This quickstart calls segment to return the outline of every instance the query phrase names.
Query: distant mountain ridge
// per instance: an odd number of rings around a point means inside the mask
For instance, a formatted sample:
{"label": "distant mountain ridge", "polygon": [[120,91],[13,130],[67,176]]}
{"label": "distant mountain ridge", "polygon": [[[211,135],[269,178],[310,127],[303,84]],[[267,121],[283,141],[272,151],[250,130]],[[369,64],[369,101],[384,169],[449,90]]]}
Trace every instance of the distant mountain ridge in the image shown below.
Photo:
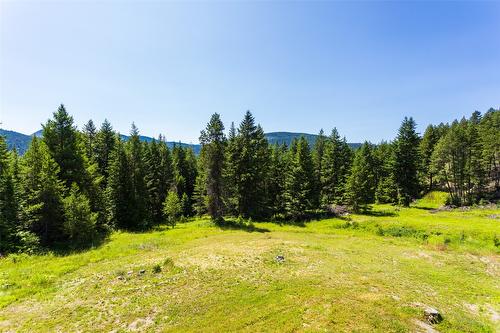
{"label": "distant mountain ridge", "polygon": [[[270,144],[281,144],[285,143],[289,147],[294,139],[298,139],[302,136],[304,136],[308,142],[311,147],[313,147],[319,135],[313,134],[304,133],[286,132],[270,132],[265,134],[266,137]],[[351,148],[356,149],[360,147],[362,143],[347,143]]]}
{"label": "distant mountain ridge", "polygon": [[[9,149],[16,149],[21,155],[27,150],[32,137],[33,136],[41,137],[42,133],[42,129],[30,135],[28,135],[13,131],[0,129],[0,134],[6,138],[7,144]],[[285,132],[271,132],[265,134],[266,138],[270,144],[285,144],[289,146],[293,140],[304,136],[312,147],[315,143],[318,135],[305,133]],[[195,154],[199,154],[202,145],[196,144],[190,144],[181,142],[167,141],[167,145],[171,148],[175,145],[179,145],[185,147],[191,147]],[[140,136],[141,141],[149,142],[155,139],[151,137],[145,136]],[[350,146],[355,149],[362,145],[359,143],[349,143]],[[127,141],[130,136],[119,134],[123,141]]]}

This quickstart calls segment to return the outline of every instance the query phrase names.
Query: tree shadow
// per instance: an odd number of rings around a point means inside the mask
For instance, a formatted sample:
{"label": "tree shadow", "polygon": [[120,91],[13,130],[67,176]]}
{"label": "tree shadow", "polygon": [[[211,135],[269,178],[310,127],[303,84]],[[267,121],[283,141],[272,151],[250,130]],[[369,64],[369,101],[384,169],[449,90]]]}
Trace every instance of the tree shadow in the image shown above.
{"label": "tree shadow", "polygon": [[233,220],[224,220],[215,224],[222,230],[241,230],[247,232],[254,232],[265,233],[270,232],[270,230],[265,228],[262,228],[258,227],[251,223],[250,224],[244,223],[238,223],[237,221]]}
{"label": "tree shadow", "polygon": [[413,206],[410,208],[415,208],[420,210],[424,210],[428,211],[433,210],[436,208],[421,206]]}
{"label": "tree shadow", "polygon": [[378,211],[370,210],[366,210],[358,213],[357,214],[369,216],[380,217],[393,217],[399,215],[394,212],[388,211]]}
{"label": "tree shadow", "polygon": [[109,234],[108,234],[97,237],[97,238],[87,244],[75,246],[69,242],[65,242],[57,243],[49,247],[45,248],[42,252],[47,251],[51,253],[55,256],[62,257],[80,253],[87,252],[91,250],[99,248],[105,244],[110,241]]}

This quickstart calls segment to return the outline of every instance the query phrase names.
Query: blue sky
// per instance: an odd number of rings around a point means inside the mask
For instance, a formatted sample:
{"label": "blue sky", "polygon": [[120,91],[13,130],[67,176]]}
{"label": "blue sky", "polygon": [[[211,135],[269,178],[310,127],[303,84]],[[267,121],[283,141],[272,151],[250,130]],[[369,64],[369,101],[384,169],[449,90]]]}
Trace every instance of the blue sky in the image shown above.
{"label": "blue sky", "polygon": [[500,105],[500,2],[355,2],[222,2],[142,2],[136,1],[24,2],[0,1],[0,120],[4,128],[30,133],[40,128],[60,103],[64,103],[79,126],[91,118],[99,124],[107,117],[117,131],[127,133],[133,120],[144,135],[166,134],[167,139],[196,142],[211,113],[219,112],[228,128],[231,121],[239,122],[248,108],[267,131],[289,131],[317,133],[321,127],[328,133],[334,125],[350,141],[392,139],[403,116],[414,116],[422,133],[427,124],[442,122]]}

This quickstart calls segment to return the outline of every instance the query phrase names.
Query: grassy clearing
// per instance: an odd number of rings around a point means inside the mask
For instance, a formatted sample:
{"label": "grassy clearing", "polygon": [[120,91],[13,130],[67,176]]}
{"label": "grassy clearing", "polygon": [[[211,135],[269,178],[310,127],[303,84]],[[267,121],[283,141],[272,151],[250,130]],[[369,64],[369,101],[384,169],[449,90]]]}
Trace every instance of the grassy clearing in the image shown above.
{"label": "grassy clearing", "polygon": [[[302,226],[255,223],[256,232],[215,227],[206,219],[195,220],[170,230],[163,228],[147,233],[115,233],[105,245],[90,251],[64,256],[33,256],[15,255],[0,260],[0,331],[41,332],[100,331],[249,331],[312,331],[405,332],[423,331],[422,306],[433,306],[443,312],[444,320],[433,328],[443,332],[494,332],[499,330],[500,296],[499,247],[494,244],[495,235],[500,236],[499,209],[484,209],[431,212],[419,203],[417,207],[399,210],[390,206],[375,206],[371,215],[352,215],[347,218],[313,221]],[[276,255],[284,255],[285,261],[279,264],[275,259]]]}

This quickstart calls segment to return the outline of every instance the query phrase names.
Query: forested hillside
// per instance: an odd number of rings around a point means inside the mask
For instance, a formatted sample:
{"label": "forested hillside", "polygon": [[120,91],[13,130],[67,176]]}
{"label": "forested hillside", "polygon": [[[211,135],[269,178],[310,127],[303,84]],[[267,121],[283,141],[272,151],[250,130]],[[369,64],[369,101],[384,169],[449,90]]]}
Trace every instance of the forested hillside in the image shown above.
{"label": "forested hillside", "polygon": [[[31,135],[27,135],[13,131],[11,131],[0,129],[0,135],[4,136],[6,140],[9,151],[10,150],[15,148],[21,155],[28,149],[32,136],[42,137],[43,130],[39,130]],[[318,135],[304,133],[282,132],[269,132],[264,135],[271,145],[278,144],[285,144],[289,146],[294,140],[304,136],[308,142],[310,146],[314,145]],[[195,154],[198,155],[201,149],[201,145],[197,144],[191,144],[173,141],[167,141],[167,146],[172,149],[174,145],[192,148]],[[155,138],[141,135],[139,137],[140,141],[149,142],[153,141]],[[354,149],[359,148],[360,143],[347,143]],[[129,136],[120,133],[120,138],[124,141],[128,141]]]}
{"label": "forested hillside", "polygon": [[269,143],[262,128],[248,111],[238,126],[231,125],[227,132],[220,116],[214,113],[200,136],[201,150],[198,157],[190,147],[177,145],[170,148],[162,136],[155,140],[142,141],[139,130],[133,123],[127,140],[117,134],[106,120],[98,129],[91,120],[80,131],[62,104],[44,126],[40,137],[34,137],[24,156],[8,150],[5,139],[0,136],[0,253],[21,251],[32,252],[50,248],[81,248],[97,244],[113,230],[145,230],[162,223],[173,225],[179,220],[191,216],[209,214],[215,223],[223,223],[227,216],[256,220],[267,219],[286,221],[303,221],[314,217],[338,214],[339,210],[368,211],[371,203],[389,203],[405,206],[435,188],[449,192],[449,203],[458,206],[497,200],[500,188],[500,111],[491,109],[484,114],[475,111],[468,119],[453,120],[447,124],[429,125],[421,137],[416,131],[416,122],[411,118],[404,118],[393,140],[376,144],[365,142],[355,151],[335,128],[318,134],[313,147],[304,136],[294,139],[290,145]]}

